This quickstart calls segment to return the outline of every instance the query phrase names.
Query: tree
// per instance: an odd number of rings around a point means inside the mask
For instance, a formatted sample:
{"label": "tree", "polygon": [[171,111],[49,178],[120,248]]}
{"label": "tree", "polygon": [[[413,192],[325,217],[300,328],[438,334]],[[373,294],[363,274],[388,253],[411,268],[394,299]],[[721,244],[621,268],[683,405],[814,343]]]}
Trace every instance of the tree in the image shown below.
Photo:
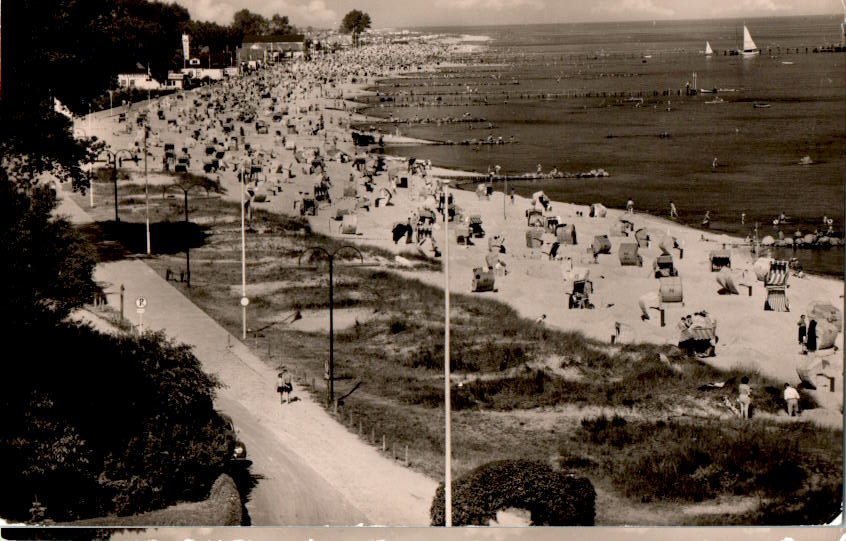
{"label": "tree", "polygon": [[58,98],[75,113],[87,113],[89,104],[95,98],[106,94],[114,75],[128,69],[135,69],[136,63],[149,64],[154,77],[163,80],[169,68],[181,66],[181,60],[176,54],[180,49],[180,36],[183,25],[191,20],[188,11],[174,3],[152,2],[145,0],[20,0],[8,6],[14,13],[8,18],[17,22],[4,28],[4,40],[17,43],[15,55],[4,56],[3,96],[7,95],[6,84],[26,86]]}
{"label": "tree", "polygon": [[286,35],[295,33],[295,28],[290,24],[288,16],[281,16],[278,14],[274,14],[269,21],[269,33],[276,35]]}
{"label": "tree", "polygon": [[359,10],[352,10],[345,15],[341,24],[340,31],[344,33],[352,33],[354,42],[357,42],[359,34],[360,34],[371,26],[371,19],[369,15]]}
{"label": "tree", "polygon": [[[158,43],[142,44],[150,54],[171,49],[170,37],[187,19],[187,11],[174,5],[142,0],[21,0],[12,6],[28,16],[12,18],[23,23],[4,29],[21,48],[4,67],[3,95],[0,101],[0,275],[5,276],[0,297],[0,309],[6,316],[0,330],[5,386],[0,395],[0,516],[24,521],[36,516],[60,521],[113,513],[132,513],[204,496],[226,462],[228,447],[224,424],[212,407],[217,380],[205,373],[189,346],[174,344],[159,334],[140,337],[105,335],[66,319],[72,310],[88,302],[95,291],[93,250],[67,220],[56,216],[57,197],[53,181],[70,182],[76,190],[88,187],[80,166],[96,146],[73,138],[69,119],[54,112],[53,97],[90,98],[97,84],[84,80],[85,73],[108,74],[117,67],[104,65],[149,39]],[[116,53],[107,45],[125,40]],[[90,62],[93,55],[103,55],[99,62]],[[102,45],[85,52],[92,42]],[[170,19],[158,24],[157,16]]]}
{"label": "tree", "polygon": [[267,35],[269,28],[269,23],[263,16],[251,12],[247,9],[242,9],[234,14],[233,18],[232,29],[234,34],[239,37],[239,42],[246,36],[258,36]]}

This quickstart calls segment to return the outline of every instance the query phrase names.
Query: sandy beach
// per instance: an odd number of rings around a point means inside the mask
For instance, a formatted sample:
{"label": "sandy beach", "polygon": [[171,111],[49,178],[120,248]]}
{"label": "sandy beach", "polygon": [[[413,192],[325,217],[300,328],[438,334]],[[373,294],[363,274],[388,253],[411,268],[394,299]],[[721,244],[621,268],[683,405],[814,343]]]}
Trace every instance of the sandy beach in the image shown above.
{"label": "sandy beach", "polygon": [[[610,342],[620,324],[619,342],[677,343],[679,318],[705,309],[718,323],[716,356],[706,360],[722,368],[739,367],[798,384],[797,369],[811,365],[835,380],[835,392],[817,391],[815,397],[826,409],[813,412],[823,422],[840,425],[842,398],[842,333],[837,337],[836,349],[821,351],[815,356],[803,355],[797,341],[797,320],[811,301],[825,301],[839,307],[843,301],[843,281],[816,276],[790,277],[787,292],[790,312],[765,312],[766,289],[754,272],[755,257],[745,240],[697,231],[654,216],[609,209],[605,218],[589,218],[589,207],[555,201],[545,214],[575,226],[578,244],[561,246],[557,260],[549,260],[552,235],[545,235],[543,247],[526,247],[527,212],[533,202],[518,196],[504,203],[502,191],[482,198],[467,190],[450,190],[463,217],[480,215],[486,235],[472,246],[456,245],[454,222],[449,224],[451,292],[470,293],[473,269],[484,265],[489,238],[498,235],[505,239],[506,252],[501,258],[507,273],[496,274],[496,292],[478,293],[511,305],[527,318],[535,319],[546,313],[546,324]],[[364,150],[353,146],[348,125],[369,120],[355,111],[354,97],[362,95],[372,79],[352,83],[348,80],[325,88],[321,85],[299,85],[292,99],[286,102],[288,124],[296,124],[298,133],[281,135],[285,126],[268,115],[258,115],[269,125],[268,134],[257,134],[253,123],[233,123],[245,132],[238,150],[228,150],[222,161],[230,167],[215,174],[231,200],[240,200],[237,169],[244,157],[244,143],[248,144],[265,167],[249,187],[253,192],[268,197],[254,207],[296,216],[302,192],[310,194],[322,177],[297,159],[317,150],[324,157],[333,147],[350,157],[364,157]],[[406,161],[386,157],[389,171],[402,171],[414,188],[393,188],[387,171],[373,175],[372,192],[364,187],[365,177],[348,162],[326,159],[326,175],[332,182],[329,192],[332,203],[320,202],[317,216],[307,218],[314,230],[355,243],[367,243],[400,253],[418,253],[417,244],[393,243],[391,229],[434,200],[421,198],[425,179],[407,174]],[[663,237],[672,237],[683,250],[670,250],[683,285],[683,302],[663,303],[665,326],[661,327],[657,303],[652,304],[650,319],[644,320],[638,303],[643,295],[658,291],[658,281],[653,274],[653,262],[661,252],[658,246]],[[202,143],[189,137],[187,126],[175,129],[151,115],[153,132],[149,167],[159,169],[165,141],[188,146],[192,158],[189,171],[202,174]],[[117,118],[101,113],[93,115],[91,131],[109,142],[111,148],[129,148],[139,139],[138,131],[120,134]],[[568,310],[566,300],[572,288],[572,268],[586,268],[593,283],[593,310]],[[709,252],[723,249],[731,252],[731,274],[741,294],[722,294],[709,260]],[[619,244],[636,242],[633,232],[644,228],[650,236],[649,246],[639,248],[643,266],[622,266],[618,257]],[[189,111],[192,98],[205,91],[195,89],[180,100],[165,97],[159,106],[167,111]],[[425,173],[431,188],[441,179],[474,174],[432,167]],[[357,225],[354,235],[341,234],[337,211],[355,212]],[[590,247],[595,235],[609,235],[611,250],[594,260]],[[353,177],[358,197],[368,200],[370,209],[356,208],[356,198],[343,195]],[[442,286],[444,277],[440,273],[414,274],[429,283]],[[433,226],[433,237],[442,252],[444,241],[443,221]],[[389,206],[377,207],[375,201],[383,188],[393,193]],[[319,135],[302,134],[322,118],[326,129]],[[634,225],[623,235],[617,233],[621,219]],[[207,138],[217,132],[205,127]],[[142,110],[136,105],[130,113]]]}
{"label": "sandy beach", "polygon": [[[415,223],[422,210],[436,207],[435,194],[444,180],[472,177],[474,173],[424,166],[411,173],[406,160],[384,156],[387,170],[365,175],[371,161],[362,147],[354,147],[350,124],[368,121],[354,102],[377,77],[395,76],[407,71],[392,65],[362,77],[363,67],[342,70],[331,84],[322,83],[321,70],[298,64],[273,68],[235,81],[160,99],[150,107],[149,171],[161,171],[165,143],[187,148],[190,159],[189,172],[218,180],[228,200],[240,201],[243,194],[239,176],[247,159],[259,170],[247,184],[251,208],[298,217],[304,195],[309,198],[324,178],[329,180],[328,201],[316,201],[317,215],[305,217],[313,230],[351,244],[367,244],[388,250],[398,257],[423,254],[441,261],[448,245],[450,291],[494,299],[512,306],[521,316],[561,330],[575,331],[609,344],[645,343],[676,344],[679,340],[678,322],[686,315],[706,310],[717,323],[715,356],[700,359],[719,368],[736,368],[796,385],[800,382],[797,369],[807,369],[818,390],[808,391],[822,407],[805,411],[802,418],[833,428],[842,427],[843,378],[842,327],[833,347],[805,356],[797,340],[797,320],[813,300],[843,306],[843,281],[815,276],[789,276],[787,294],[790,312],[764,311],[768,291],[755,275],[755,257],[746,240],[698,231],[655,216],[634,212],[609,209],[604,217],[589,217],[589,207],[554,201],[544,215],[576,227],[577,244],[560,246],[556,259],[548,256],[556,236],[544,233],[542,246],[527,247],[527,212],[534,202],[521,196],[506,198],[501,191],[482,196],[470,191],[451,189],[458,218],[446,226],[440,218],[432,225],[432,236],[440,254],[436,257],[429,242],[418,245],[417,230],[409,244],[404,236],[396,243],[391,232],[395,224]],[[111,149],[142,148],[143,138],[134,117],[142,108],[135,105],[122,123],[105,111],[77,121],[77,126],[109,143]],[[683,287],[683,302],[659,302],[653,263],[662,252],[660,245],[668,246]],[[473,270],[486,265],[490,238],[504,238],[505,252],[496,256],[495,291],[472,293]],[[708,256],[714,250],[729,250],[732,268],[721,272],[730,274],[740,294],[721,293]],[[587,272],[593,285],[592,309],[567,308],[575,274]],[[634,231],[648,232],[649,242],[638,249],[643,265],[621,266],[619,252],[621,244],[636,242]],[[469,245],[456,243],[456,232],[470,216],[479,216],[486,235]],[[443,272],[399,271],[439,288],[445,283]],[[203,167],[207,146],[222,154],[220,169],[206,173]],[[596,235],[608,235],[611,251],[594,257],[591,246]],[[297,330],[322,330],[322,318],[307,312]],[[124,166],[134,184],[143,184],[143,162]],[[236,120],[248,101],[254,105],[255,118]],[[340,214],[354,215],[354,227],[343,230]],[[337,323],[343,328],[361,314],[342,315]],[[257,133],[256,121],[265,121],[268,133]],[[396,178],[406,177],[409,187],[396,187]],[[645,320],[639,303],[645,298],[649,318]],[[629,231],[621,232],[622,219],[630,224]],[[315,157],[322,157],[322,167],[313,167]],[[222,111],[213,112],[211,103],[221,105]],[[316,462],[317,473],[329,467]],[[338,65],[330,63],[321,69],[332,70]]]}

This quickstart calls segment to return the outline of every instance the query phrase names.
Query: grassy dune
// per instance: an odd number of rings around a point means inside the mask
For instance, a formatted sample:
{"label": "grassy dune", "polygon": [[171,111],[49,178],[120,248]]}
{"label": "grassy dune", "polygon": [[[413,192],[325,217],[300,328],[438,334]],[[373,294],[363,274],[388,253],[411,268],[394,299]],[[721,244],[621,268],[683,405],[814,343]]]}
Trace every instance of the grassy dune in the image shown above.
{"label": "grassy dune", "polygon": [[[724,373],[669,346],[643,345],[609,346],[569,333],[541,327],[519,317],[510,307],[480,296],[452,295],[451,346],[454,474],[459,475],[487,461],[503,458],[541,459],[589,477],[600,493],[597,523],[606,525],[629,515],[628,523],[686,524],[701,523],[777,523],[801,518],[805,524],[831,520],[842,483],[842,432],[775,418],[782,407],[777,383],[739,369]],[[378,268],[349,267],[353,257],[335,262],[335,306],[361,309],[362,316],[353,326],[335,331],[335,396],[344,397],[360,381],[361,385],[339,403],[338,420],[381,447],[383,434],[388,454],[404,459],[407,445],[410,465],[438,479],[443,473],[443,292],[393,271],[393,258],[382,250],[361,247],[366,263],[380,263]],[[297,268],[298,250],[307,246],[335,247],[336,241],[312,233],[298,220],[257,212],[247,239],[247,276],[252,288],[249,323],[247,345],[273,367],[283,362],[319,400],[325,400],[324,365],[329,352],[326,331],[301,332],[273,322],[296,309],[328,308],[328,274],[317,259]],[[191,205],[191,218],[204,223],[204,244],[192,250],[192,288],[181,290],[234,334],[241,334],[239,232],[225,217],[238,215],[238,207],[216,199],[196,199]],[[740,375],[749,375],[755,394],[750,422],[736,418],[723,403],[735,400]],[[728,500],[753,502],[717,513],[679,514],[680,507]],[[185,259],[177,252],[156,257],[149,263],[158,271],[181,269]],[[165,203],[155,208],[155,220],[178,220],[180,209]],[[439,265],[416,260],[417,272],[439,271]],[[809,397],[803,395],[803,409],[815,407]],[[725,382],[721,389],[705,387],[708,382]]]}

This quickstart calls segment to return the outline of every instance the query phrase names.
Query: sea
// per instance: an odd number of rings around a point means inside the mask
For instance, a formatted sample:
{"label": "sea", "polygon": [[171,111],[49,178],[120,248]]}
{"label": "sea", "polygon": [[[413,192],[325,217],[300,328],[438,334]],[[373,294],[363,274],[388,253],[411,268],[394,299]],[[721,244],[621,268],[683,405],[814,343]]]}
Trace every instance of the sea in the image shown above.
{"label": "sea", "polygon": [[[632,198],[636,211],[668,217],[670,200],[678,207],[679,222],[702,229],[705,212],[710,214],[709,231],[748,236],[784,236],[827,230],[822,217],[834,218],[833,229],[841,235],[844,228],[844,165],[846,157],[846,52],[821,52],[827,46],[840,44],[842,15],[800,17],[425,28],[409,29],[420,34],[450,36],[468,51],[435,71],[379,81],[362,111],[377,119],[362,128],[445,143],[463,143],[502,138],[503,144],[385,145],[384,153],[430,160],[435,165],[482,173],[496,170],[511,177],[555,169],[572,175],[603,169],[609,176],[509,181],[508,188],[524,196],[541,189],[555,201],[623,207]],[[807,272],[843,277],[844,266],[843,246],[824,249],[776,249],[772,256],[799,259]],[[749,58],[728,54],[741,44],[745,23],[762,54]],[[703,54],[707,40],[715,54]],[[773,223],[783,213],[788,219]]]}

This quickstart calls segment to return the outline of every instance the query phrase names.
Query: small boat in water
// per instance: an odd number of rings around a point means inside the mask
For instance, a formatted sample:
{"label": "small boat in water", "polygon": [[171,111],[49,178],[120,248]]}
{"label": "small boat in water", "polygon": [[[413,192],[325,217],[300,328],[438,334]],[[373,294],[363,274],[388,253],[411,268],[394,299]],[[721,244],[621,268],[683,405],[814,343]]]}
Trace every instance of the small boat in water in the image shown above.
{"label": "small boat in water", "polygon": [[770,104],[766,103],[760,103],[756,102],[752,104],[754,108],[770,108]]}
{"label": "small boat in water", "polygon": [[761,54],[759,49],[753,40],[749,31],[745,24],[743,27],[743,41],[742,48],[736,52],[746,58]]}
{"label": "small boat in water", "polygon": [[713,50],[711,47],[709,42],[707,41],[706,40],[706,45],[704,50],[704,54],[707,56],[709,56],[713,55]]}
{"label": "small boat in water", "polygon": [[718,96],[715,96],[713,100],[704,102],[707,104],[718,104],[725,103],[725,100],[724,100]]}
{"label": "small boat in water", "polygon": [[701,89],[698,91],[702,94],[715,94],[718,92],[717,88],[712,88],[714,89]]}

